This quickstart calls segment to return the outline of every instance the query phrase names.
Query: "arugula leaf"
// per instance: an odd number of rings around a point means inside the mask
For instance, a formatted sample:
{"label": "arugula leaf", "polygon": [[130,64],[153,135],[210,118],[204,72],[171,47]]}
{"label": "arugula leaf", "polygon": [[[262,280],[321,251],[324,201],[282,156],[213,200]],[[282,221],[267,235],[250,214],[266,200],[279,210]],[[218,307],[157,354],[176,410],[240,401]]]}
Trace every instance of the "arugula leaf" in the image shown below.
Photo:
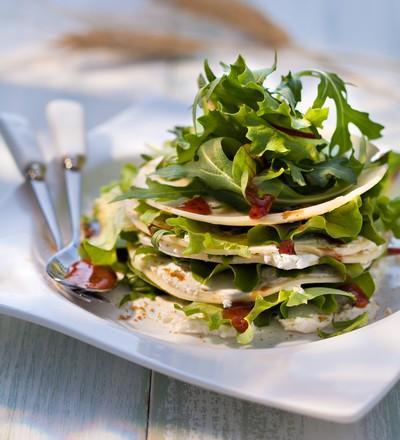
{"label": "arugula leaf", "polygon": [[[233,175],[233,163],[226,155],[223,149],[224,144],[232,144],[239,148],[237,141],[227,138],[219,137],[203,143],[198,151],[198,160],[184,166],[187,170],[187,175],[191,177],[197,177],[203,181],[207,186],[215,190],[224,190],[238,193],[242,193],[241,184],[237,182]],[[238,164],[236,162],[236,174],[238,173],[237,168]]]}
{"label": "arugula leaf", "polygon": [[[223,64],[224,72],[219,78],[211,69],[206,60],[204,67],[205,75],[200,77],[200,88],[193,105],[193,127],[176,127],[175,138],[171,143],[176,148],[176,158],[158,170],[158,174],[168,179],[174,179],[180,176],[197,177],[205,184],[207,193],[216,197],[223,190],[220,198],[241,211],[249,210],[245,195],[246,187],[250,182],[256,186],[262,194],[272,194],[275,198],[274,206],[279,208],[319,203],[342,194],[354,185],[368,158],[366,150],[361,148],[356,160],[356,152],[351,142],[348,125],[355,124],[368,139],[379,137],[382,126],[371,121],[367,114],[354,109],[348,104],[345,84],[337,75],[317,70],[308,70],[283,76],[279,85],[274,89],[264,85],[265,78],[276,68],[276,58],[272,67],[259,71],[250,70],[240,55],[232,65]],[[318,94],[312,106],[304,114],[296,107],[301,99],[302,79],[305,75],[319,78]],[[336,105],[337,125],[329,147],[328,142],[321,138],[319,131],[329,114],[328,108],[323,106],[328,98],[333,99]],[[197,109],[200,105],[204,113],[197,118]],[[339,146],[338,153],[333,154],[335,145]],[[278,166],[273,167],[274,160]]]}
{"label": "arugula leaf", "polygon": [[127,192],[114,198],[112,201],[116,202],[128,199],[133,199],[144,200],[148,199],[165,200],[175,200],[181,198],[189,198],[200,195],[203,195],[207,193],[205,188],[199,179],[194,179],[191,183],[184,187],[178,187],[162,184],[148,179],[147,182],[148,188],[143,188],[133,187]]}
{"label": "arugula leaf", "polygon": [[354,124],[368,139],[378,139],[381,135],[381,131],[384,127],[370,119],[368,113],[362,112],[354,109],[347,103],[347,92],[345,84],[341,78],[336,74],[319,70],[305,70],[296,74],[300,77],[305,76],[311,76],[319,79],[318,94],[313,104],[313,108],[321,108],[325,102],[327,98],[331,98],[335,102],[336,108],[336,127],[330,142],[330,148],[331,152],[337,144],[339,156],[352,149],[352,144],[348,127],[350,123]]}
{"label": "arugula leaf", "polygon": [[[276,67],[276,58],[272,67],[261,71],[251,71],[243,58],[239,56],[232,65],[223,64],[224,73],[218,78],[206,61],[204,67],[205,75],[200,78],[200,88],[193,105],[193,127],[177,127],[174,132],[176,138],[170,143],[176,148],[176,158],[161,166],[156,173],[168,179],[175,179],[183,176],[199,178],[206,187],[204,191],[241,211],[249,210],[246,198],[246,187],[250,182],[256,186],[261,194],[272,194],[275,198],[274,207],[283,208],[323,202],[342,194],[354,185],[367,160],[366,149],[361,149],[357,159],[350,138],[348,125],[353,122],[370,140],[380,135],[381,126],[371,121],[366,114],[353,109],[347,102],[346,88],[343,82],[337,75],[316,70],[309,70],[282,77],[281,82],[275,89],[264,86],[264,80]],[[305,75],[319,78],[318,95],[313,104],[304,114],[296,108],[301,96],[301,80]],[[328,142],[322,139],[318,131],[328,116],[330,110],[322,106],[329,97],[336,103],[337,126],[328,148]],[[339,143],[339,152],[333,156],[333,147]],[[197,118],[197,109],[200,105],[204,113]]]}
{"label": "arugula leaf", "polygon": [[290,71],[286,76],[282,76],[281,82],[275,90],[275,93],[279,94],[280,96],[284,97],[291,107],[294,113],[296,108],[297,103],[301,101],[302,84],[298,76],[293,75]]}
{"label": "arugula leaf", "polygon": [[321,192],[315,193],[302,194],[298,192],[278,179],[267,181],[260,179],[257,176],[252,180],[262,193],[267,194],[272,194],[275,198],[275,206],[298,206],[321,203],[325,201],[330,200],[348,191],[352,185],[346,182],[336,182],[332,187]]}
{"label": "arugula leaf", "polygon": [[330,159],[320,163],[314,164],[308,168],[308,171],[304,177],[309,185],[316,186],[323,188],[327,187],[331,183],[332,179],[341,180],[353,184],[357,183],[358,170],[362,167],[360,163],[360,167],[349,162],[348,158],[342,157],[337,157],[339,158]]}
{"label": "arugula leaf", "polygon": [[260,282],[261,276],[260,272],[261,268],[260,264],[243,264],[239,265],[237,264],[217,263],[212,263],[196,260],[190,260],[190,266],[193,273],[197,278],[200,281],[205,284],[211,281],[214,277],[223,272],[227,271],[231,271],[233,276],[233,283],[235,287],[243,292],[249,292],[255,289]]}
{"label": "arugula leaf", "polygon": [[296,166],[293,162],[289,161],[285,161],[285,162],[287,166],[291,177],[293,181],[293,182],[299,186],[306,186],[306,182],[303,176],[303,172],[308,170],[307,169]]}

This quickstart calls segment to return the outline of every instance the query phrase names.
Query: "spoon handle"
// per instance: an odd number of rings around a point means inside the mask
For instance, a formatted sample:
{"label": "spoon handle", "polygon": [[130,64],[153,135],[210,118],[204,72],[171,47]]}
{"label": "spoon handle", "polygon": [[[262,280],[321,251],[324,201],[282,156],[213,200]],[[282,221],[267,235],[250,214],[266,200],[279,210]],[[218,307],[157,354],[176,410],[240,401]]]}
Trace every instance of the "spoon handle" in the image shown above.
{"label": "spoon handle", "polygon": [[71,220],[72,238],[71,242],[75,245],[79,247],[80,237],[81,203],[81,184],[82,178],[81,171],[85,161],[86,151],[86,144],[84,122],[84,112],[82,107],[78,102],[70,100],[56,100],[49,103],[46,110],[47,114],[47,119],[56,145],[63,158],[63,165],[65,177],[66,188]]}
{"label": "spoon handle", "polygon": [[50,195],[48,187],[45,181],[46,166],[39,148],[33,131],[27,119],[21,116],[7,113],[0,114],[0,132],[14,159],[17,166],[24,177],[31,185],[57,248],[62,249],[62,239],[54,207]]}

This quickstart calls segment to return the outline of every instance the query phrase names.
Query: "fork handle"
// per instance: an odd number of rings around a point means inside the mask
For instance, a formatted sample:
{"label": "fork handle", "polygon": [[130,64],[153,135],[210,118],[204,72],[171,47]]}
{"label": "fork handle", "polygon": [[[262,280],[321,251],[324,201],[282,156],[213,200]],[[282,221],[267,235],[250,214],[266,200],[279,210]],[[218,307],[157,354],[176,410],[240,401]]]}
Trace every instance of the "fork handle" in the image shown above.
{"label": "fork handle", "polygon": [[48,104],[46,110],[48,123],[53,136],[54,142],[63,157],[63,163],[68,203],[70,212],[72,235],[72,243],[78,247],[80,241],[81,194],[82,175],[81,171],[85,161],[86,148],[86,144],[84,124],[84,112],[82,107],[78,102],[70,100],[54,100]]}
{"label": "fork handle", "polygon": [[62,238],[55,211],[45,179],[46,171],[46,167],[39,148],[32,128],[27,119],[18,115],[7,113],[0,114],[0,132],[19,169],[25,180],[29,182],[32,188],[45,219],[55,244],[58,250],[62,248]]}

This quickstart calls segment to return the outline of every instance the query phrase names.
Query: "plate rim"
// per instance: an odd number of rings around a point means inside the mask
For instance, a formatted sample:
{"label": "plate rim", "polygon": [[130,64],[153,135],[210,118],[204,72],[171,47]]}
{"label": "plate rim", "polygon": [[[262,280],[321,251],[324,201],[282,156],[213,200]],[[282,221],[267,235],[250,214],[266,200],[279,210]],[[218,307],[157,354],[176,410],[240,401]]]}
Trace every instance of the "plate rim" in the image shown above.
{"label": "plate rim", "polygon": [[[251,388],[242,389],[232,388],[214,382],[212,377],[202,377],[166,363],[162,363],[154,356],[147,355],[132,344],[129,350],[121,347],[120,341],[116,346],[115,341],[101,340],[97,337],[90,335],[89,329],[115,330],[118,324],[108,322],[71,302],[59,294],[52,291],[46,284],[43,277],[38,274],[42,281],[40,292],[36,292],[27,298],[11,293],[3,287],[0,279],[0,313],[28,321],[54,330],[134,362],[142,366],[210,390],[249,401],[316,418],[342,423],[351,423],[361,418],[380,401],[383,397],[400,378],[400,342],[397,350],[393,350],[399,360],[396,371],[392,372],[392,376],[381,385],[378,391],[368,399],[335,409],[315,406],[302,407],[292,404],[289,399],[279,400],[267,396],[255,395]],[[378,332],[377,327],[395,328],[400,326],[400,311],[389,316],[368,326],[337,338],[289,347],[262,348],[252,348],[241,351],[254,358],[259,358],[259,352],[268,352],[270,358],[272,353],[282,354],[300,352],[306,356],[322,347],[342,345],[340,341],[352,341],[357,347],[357,340],[367,340],[364,334]],[[115,130],[118,124],[124,124],[134,114],[136,119],[140,105],[135,105],[124,112],[110,119],[93,130],[91,135],[95,142],[96,134],[105,130]],[[156,344],[170,347],[177,343],[161,340],[139,332],[129,331],[121,326],[120,330],[124,330],[125,337],[120,338],[138,345],[142,341],[158,340]],[[74,315],[80,316],[83,311],[88,318],[82,327],[72,328],[69,322],[63,322],[62,318],[65,317],[65,310]],[[54,307],[53,316],[46,314],[45,307],[38,308],[38,300],[49,301],[50,306]],[[26,250],[26,243],[20,243],[20,248]],[[205,347],[197,347],[198,353],[203,352]],[[15,188],[19,187],[20,179],[16,179]],[[227,352],[239,352],[239,350],[226,349]],[[0,206],[5,202],[7,198],[2,198],[0,202]],[[3,251],[0,246],[0,256]],[[70,304],[66,309],[64,304]],[[386,331],[381,328],[382,333]],[[155,104],[151,103],[150,108]]]}

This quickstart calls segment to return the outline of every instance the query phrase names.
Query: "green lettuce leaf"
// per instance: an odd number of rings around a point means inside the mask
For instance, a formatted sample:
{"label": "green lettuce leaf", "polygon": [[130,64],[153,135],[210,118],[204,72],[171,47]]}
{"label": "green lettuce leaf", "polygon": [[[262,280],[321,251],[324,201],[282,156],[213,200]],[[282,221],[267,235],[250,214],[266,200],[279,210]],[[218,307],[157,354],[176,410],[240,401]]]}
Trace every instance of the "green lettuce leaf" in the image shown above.
{"label": "green lettuce leaf", "polygon": [[218,229],[219,228],[208,224],[195,221],[180,217],[174,217],[166,220],[166,223],[170,226],[174,227],[175,233],[182,236],[182,232],[187,233],[189,241],[188,245],[184,251],[184,255],[191,255],[212,250],[224,250],[235,251],[239,255],[245,258],[251,256],[246,242],[246,236],[238,235],[237,236],[225,234]]}
{"label": "green lettuce leaf", "polygon": [[294,307],[302,304],[306,304],[310,301],[316,298],[321,296],[332,295],[346,296],[354,299],[354,295],[348,292],[339,289],[326,287],[313,287],[311,288],[306,288],[303,292],[293,291],[290,294],[286,302],[286,307]]}
{"label": "green lettuce leaf", "polygon": [[[286,308],[292,308],[301,307],[305,304],[310,304],[317,299],[324,299],[320,304],[322,309],[326,309],[329,314],[337,310],[336,302],[332,302],[332,298],[341,297],[354,298],[351,293],[339,289],[320,286],[306,289],[303,292],[295,289],[291,290],[283,290],[275,294],[265,297],[257,296],[253,307],[244,319],[248,322],[248,327],[246,331],[242,333],[237,333],[237,342],[241,344],[247,344],[251,342],[254,336],[255,325],[259,322],[261,326],[267,325],[272,316],[271,312],[279,307],[287,317]],[[223,318],[223,308],[220,306],[197,302],[193,302],[185,306],[176,305],[175,307],[189,316],[196,314],[200,314],[202,319],[207,322],[210,330],[216,330],[222,325],[231,325],[231,320]],[[336,323],[338,327],[334,327],[341,331],[350,331],[358,326],[351,327],[352,323],[344,330],[340,323]],[[267,320],[261,319],[263,315],[267,315]],[[334,303],[334,309],[331,308]]]}
{"label": "green lettuce leaf", "polygon": [[107,250],[101,248],[90,244],[89,240],[83,240],[81,244],[79,252],[82,259],[90,260],[93,264],[98,265],[111,266],[117,262],[117,257],[116,248],[114,248]]}
{"label": "green lettuce leaf", "polygon": [[283,290],[278,293],[268,296],[264,298],[260,296],[257,297],[254,306],[247,316],[244,318],[249,324],[246,331],[237,335],[237,341],[242,344],[246,344],[250,343],[254,335],[254,322],[262,313],[279,305],[280,305],[280,312],[287,316],[286,312],[286,308],[294,307],[306,304],[316,298],[320,297],[343,296],[353,298],[354,296],[348,292],[337,289],[321,287],[303,289],[303,291],[295,289],[291,290]]}
{"label": "green lettuce leaf", "polygon": [[365,312],[351,320],[343,321],[337,321],[332,322],[332,326],[336,331],[329,333],[318,329],[318,335],[322,338],[328,338],[341,335],[347,333],[364,326],[368,323],[368,314],[369,313]]}
{"label": "green lettuce leaf", "polygon": [[222,314],[223,310],[221,306],[210,304],[197,302],[193,302],[187,305],[183,306],[175,303],[175,308],[183,312],[187,316],[191,316],[197,314],[201,315],[203,320],[205,320],[207,324],[210,331],[218,329],[222,325],[226,324],[230,324],[229,320],[223,318]]}
{"label": "green lettuce leaf", "polygon": [[353,278],[351,281],[359,287],[369,299],[371,297],[375,291],[375,283],[372,276],[369,271],[367,271]]}
{"label": "green lettuce leaf", "polygon": [[133,229],[126,212],[126,209],[123,202],[114,203],[110,203],[120,192],[119,186],[101,194],[99,198],[95,200],[94,207],[94,217],[98,220],[100,227],[100,234],[82,241],[80,251],[83,257],[89,259],[93,264],[102,265],[113,265],[117,260],[117,254],[116,252],[118,240],[122,230],[128,231]]}
{"label": "green lettuce leaf", "polygon": [[332,267],[340,274],[341,274],[344,280],[351,280],[361,275],[365,270],[361,264],[357,263],[349,264],[345,264],[338,260],[332,257],[328,256],[324,256],[319,258],[319,264],[323,265],[327,265]]}
{"label": "green lettuce leaf", "polygon": [[315,232],[324,233],[329,236],[336,239],[355,239],[359,235],[363,225],[363,217],[360,212],[361,201],[360,197],[355,199],[336,209],[321,216],[316,216],[311,218],[301,225],[292,230],[289,234],[290,239],[300,236],[306,233]]}
{"label": "green lettuce leaf", "polygon": [[140,202],[138,206],[134,209],[139,215],[139,219],[144,223],[147,225],[151,225],[156,219],[162,215],[162,212],[159,210],[150,206],[143,202]]}

